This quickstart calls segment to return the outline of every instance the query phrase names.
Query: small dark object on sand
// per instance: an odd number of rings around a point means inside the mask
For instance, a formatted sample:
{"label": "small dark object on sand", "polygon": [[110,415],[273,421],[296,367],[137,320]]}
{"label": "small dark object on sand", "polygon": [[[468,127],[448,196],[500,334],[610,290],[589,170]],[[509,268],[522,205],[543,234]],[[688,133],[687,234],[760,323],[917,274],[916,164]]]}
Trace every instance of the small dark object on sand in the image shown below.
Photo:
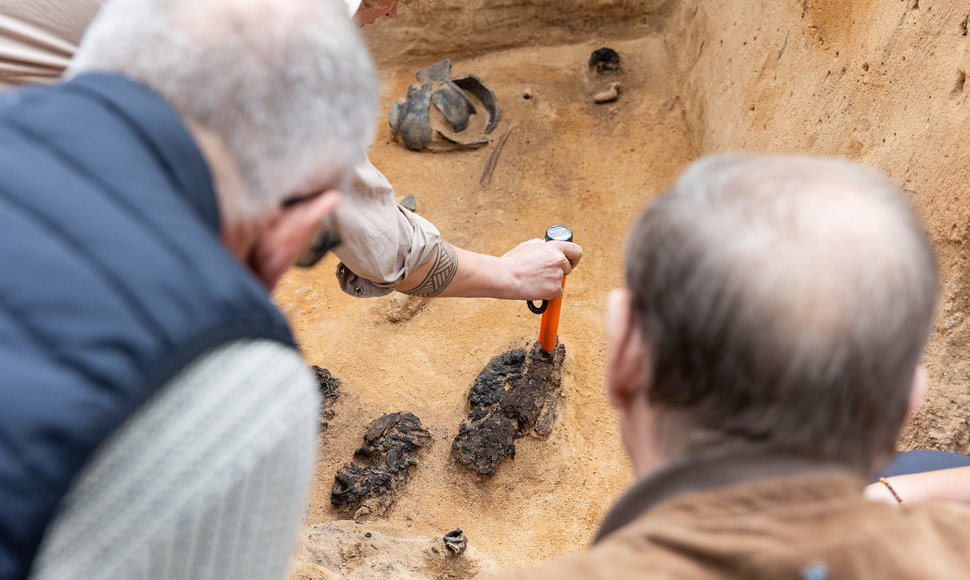
{"label": "small dark object on sand", "polygon": [[398,203],[403,207],[413,212],[417,212],[417,202],[415,196],[412,194],[408,194]]}
{"label": "small dark object on sand", "polygon": [[446,555],[453,556],[461,555],[465,550],[467,546],[467,538],[464,536],[462,528],[458,528],[443,535],[443,539],[446,550]]}
{"label": "small dark object on sand", "polygon": [[589,59],[589,68],[594,69],[599,74],[621,70],[620,65],[620,58],[618,53],[611,48],[603,47],[592,52]]}
{"label": "small dark object on sand", "polygon": [[353,514],[355,519],[360,519],[368,514],[385,515],[395,500],[395,492],[408,481],[411,467],[417,465],[416,457],[420,449],[432,443],[432,437],[415,415],[403,411],[382,416],[370,424],[364,437],[364,444],[354,453],[354,462],[345,465],[337,472],[331,495],[331,504],[345,508]]}
{"label": "small dark object on sand", "polygon": [[560,343],[553,352],[544,352],[536,342],[528,352],[524,349],[515,349],[494,357],[477,377],[468,394],[471,410],[461,426],[452,446],[452,454],[456,461],[481,475],[493,475],[505,456],[516,454],[514,440],[531,433],[541,437],[548,435],[554,425],[557,402],[561,392],[561,367],[566,348]]}

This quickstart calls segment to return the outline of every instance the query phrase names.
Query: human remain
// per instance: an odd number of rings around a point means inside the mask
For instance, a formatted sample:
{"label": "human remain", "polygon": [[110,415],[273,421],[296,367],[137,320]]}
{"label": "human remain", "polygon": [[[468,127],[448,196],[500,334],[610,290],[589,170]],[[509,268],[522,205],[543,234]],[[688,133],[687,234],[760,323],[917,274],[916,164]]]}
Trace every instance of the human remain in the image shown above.
{"label": "human remain", "polygon": [[318,428],[319,390],[269,292],[334,210],[371,142],[378,102],[377,76],[362,37],[339,0],[109,0],[88,29],[65,82],[0,93],[0,337],[0,578],[226,578],[283,579],[302,521],[314,468]]}
{"label": "human remain", "polygon": [[[341,243],[331,250],[341,260],[335,269],[338,286],[351,296],[366,298],[386,295],[395,291],[422,297],[482,297],[506,299],[548,299],[563,295],[561,278],[577,266],[582,256],[582,247],[572,242],[551,241],[546,243],[537,238],[526,240],[499,257],[466,250],[449,243],[429,220],[399,205],[392,187],[384,175],[365,158],[360,161],[348,186],[348,194],[331,219],[331,227],[339,236]],[[58,78],[69,63],[79,39],[103,0],[0,0],[0,88],[30,82],[49,82]],[[343,0],[359,27],[383,17],[395,17],[398,5],[396,0]]]}
{"label": "human remain", "polygon": [[873,502],[862,495],[865,484],[891,460],[900,429],[924,396],[928,376],[919,363],[930,331],[939,285],[936,256],[926,233],[899,190],[882,175],[842,160],[728,153],[695,161],[665,193],[650,203],[629,234],[625,258],[626,289],[612,291],[607,302],[606,397],[616,410],[620,435],[638,478],[604,516],[590,550],[503,577],[572,579],[681,578],[701,579],[970,578],[970,507],[958,502]]}

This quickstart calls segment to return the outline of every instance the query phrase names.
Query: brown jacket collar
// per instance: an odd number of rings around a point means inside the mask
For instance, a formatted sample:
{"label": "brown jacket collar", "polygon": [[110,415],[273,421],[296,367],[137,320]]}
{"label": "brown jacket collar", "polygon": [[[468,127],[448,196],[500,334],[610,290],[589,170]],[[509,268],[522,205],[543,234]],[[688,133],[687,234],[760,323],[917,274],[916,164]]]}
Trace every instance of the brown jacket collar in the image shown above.
{"label": "brown jacket collar", "polygon": [[844,466],[800,457],[765,453],[747,453],[722,455],[672,464],[662,468],[640,479],[621,496],[606,515],[594,540],[595,544],[611,533],[633,521],[658,504],[685,493],[709,490],[715,488],[754,480],[804,475],[813,473],[840,472],[851,475]]}

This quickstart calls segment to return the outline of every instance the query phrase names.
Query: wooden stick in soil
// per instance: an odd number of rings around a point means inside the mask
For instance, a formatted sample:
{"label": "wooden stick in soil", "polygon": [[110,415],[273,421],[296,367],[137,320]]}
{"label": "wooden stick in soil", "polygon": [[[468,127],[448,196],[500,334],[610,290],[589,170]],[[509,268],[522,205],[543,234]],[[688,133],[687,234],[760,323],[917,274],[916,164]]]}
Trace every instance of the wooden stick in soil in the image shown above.
{"label": "wooden stick in soil", "polygon": [[480,180],[480,186],[485,187],[489,182],[496,162],[500,152],[509,136],[514,129],[514,125],[501,137],[489,157]]}

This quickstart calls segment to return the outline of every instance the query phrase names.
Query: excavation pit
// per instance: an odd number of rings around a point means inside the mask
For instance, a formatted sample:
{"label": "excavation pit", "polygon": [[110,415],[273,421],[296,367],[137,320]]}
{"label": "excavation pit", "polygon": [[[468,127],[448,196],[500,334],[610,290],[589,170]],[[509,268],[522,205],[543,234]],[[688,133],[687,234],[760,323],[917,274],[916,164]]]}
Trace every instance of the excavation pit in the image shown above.
{"label": "excavation pit", "polygon": [[[642,205],[660,193],[691,160],[710,153],[739,150],[838,156],[881,169],[902,185],[929,230],[940,257],[944,291],[926,359],[931,379],[930,399],[902,438],[902,448],[931,447],[970,452],[968,375],[970,371],[970,269],[970,202],[963,191],[970,178],[968,93],[964,88],[966,10],[955,0],[928,4],[820,1],[771,4],[752,0],[557,1],[417,0],[401,7],[400,16],[363,29],[374,51],[382,83],[381,120],[369,157],[399,191],[419,197],[421,211],[453,245],[498,256],[554,223],[568,223],[586,250],[581,266],[569,276],[558,336],[570,348],[563,362],[558,420],[548,439],[516,438],[516,458],[502,462],[491,477],[481,477],[455,462],[450,445],[468,411],[467,388],[493,356],[536,339],[537,321],[518,301],[431,299],[410,316],[389,318],[393,297],[365,301],[345,295],[336,286],[332,256],[310,271],[289,271],[276,294],[309,360],[321,360],[344,381],[329,428],[320,440],[318,472],[308,507],[307,525],[322,525],[348,517],[329,502],[335,473],[355,451],[369,419],[400,409],[412,410],[437,441],[383,519],[427,539],[459,526],[482,552],[509,568],[587,548],[602,515],[633,478],[603,387],[605,344],[603,320],[607,291],[623,285],[623,238]],[[416,71],[448,56],[455,75],[475,74],[488,81],[502,107],[501,119],[482,149],[446,153],[412,152],[399,145],[385,121],[391,100],[406,93]],[[588,56],[606,45],[622,56],[622,95],[615,101],[597,105],[588,91]],[[480,178],[498,137],[509,135],[486,183]]]}

